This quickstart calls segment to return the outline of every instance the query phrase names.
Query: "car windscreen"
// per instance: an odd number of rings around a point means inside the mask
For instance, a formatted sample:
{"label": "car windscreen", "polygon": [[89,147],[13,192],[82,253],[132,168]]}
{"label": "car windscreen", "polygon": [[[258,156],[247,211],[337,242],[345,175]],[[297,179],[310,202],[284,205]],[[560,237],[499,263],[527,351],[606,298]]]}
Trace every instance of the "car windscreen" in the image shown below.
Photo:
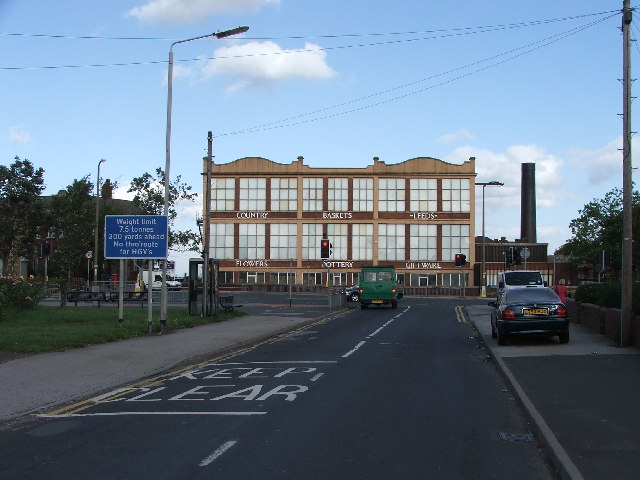
{"label": "car windscreen", "polygon": [[522,286],[529,285],[543,285],[541,275],[539,272],[510,272],[505,274],[505,284],[508,285]]}
{"label": "car windscreen", "polygon": [[550,289],[542,288],[523,288],[519,289],[513,289],[508,291],[505,295],[504,303],[556,303],[560,301],[559,297]]}

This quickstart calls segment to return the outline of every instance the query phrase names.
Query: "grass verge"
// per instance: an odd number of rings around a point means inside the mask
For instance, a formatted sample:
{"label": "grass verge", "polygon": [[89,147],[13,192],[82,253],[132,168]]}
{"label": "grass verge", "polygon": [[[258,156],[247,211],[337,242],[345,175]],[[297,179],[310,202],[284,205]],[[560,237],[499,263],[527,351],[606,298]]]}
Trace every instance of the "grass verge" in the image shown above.
{"label": "grass verge", "polygon": [[[148,331],[148,310],[144,308],[126,308],[124,314],[124,323],[119,327],[117,308],[36,306],[35,308],[14,312],[6,311],[0,323],[0,351],[22,353],[39,353],[110,342],[146,335]],[[189,315],[186,307],[182,308],[168,308],[167,313],[167,329],[171,330],[224,321],[236,316],[241,316],[245,314],[239,311],[219,312],[216,317],[203,318],[197,315]],[[153,324],[152,331],[159,332],[159,308],[153,310]]]}

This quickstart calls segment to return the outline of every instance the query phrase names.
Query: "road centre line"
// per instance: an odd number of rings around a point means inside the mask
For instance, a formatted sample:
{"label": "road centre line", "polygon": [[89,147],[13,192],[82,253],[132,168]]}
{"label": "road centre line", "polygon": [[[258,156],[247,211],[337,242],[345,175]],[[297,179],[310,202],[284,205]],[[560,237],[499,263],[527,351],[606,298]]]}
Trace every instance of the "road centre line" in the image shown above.
{"label": "road centre line", "polygon": [[362,346],[367,342],[363,341],[359,342],[354,348],[342,356],[342,358],[347,358],[354,353]]}
{"label": "road centre line", "polygon": [[232,440],[233,441],[228,441],[223,444],[219,447],[210,455],[203,460],[198,466],[204,467],[208,465],[214,461],[226,452],[230,448],[234,446],[238,441]]}

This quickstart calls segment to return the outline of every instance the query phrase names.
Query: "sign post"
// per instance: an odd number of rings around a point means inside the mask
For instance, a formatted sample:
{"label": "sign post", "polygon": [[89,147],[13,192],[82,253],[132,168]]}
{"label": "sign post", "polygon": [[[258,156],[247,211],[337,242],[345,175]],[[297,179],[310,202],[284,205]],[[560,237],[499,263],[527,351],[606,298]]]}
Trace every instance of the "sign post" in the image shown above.
{"label": "sign post", "polygon": [[[166,262],[168,254],[168,217],[163,215],[106,215],[105,220],[105,246],[104,250],[106,259],[144,259],[149,260],[149,271],[148,299],[149,317],[152,313],[152,297],[151,260],[162,259]],[[120,306],[123,304],[123,293],[122,284],[124,277],[121,271],[119,279],[120,284],[119,293]],[[166,278],[161,280],[165,284]],[[123,320],[121,314],[120,324]]]}

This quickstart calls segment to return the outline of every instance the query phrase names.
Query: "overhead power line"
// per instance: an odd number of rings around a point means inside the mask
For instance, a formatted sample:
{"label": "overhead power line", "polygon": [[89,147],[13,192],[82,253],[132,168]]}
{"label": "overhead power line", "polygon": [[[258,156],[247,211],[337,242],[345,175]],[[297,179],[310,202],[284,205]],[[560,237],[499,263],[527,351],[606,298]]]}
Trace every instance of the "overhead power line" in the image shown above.
{"label": "overhead power line", "polygon": [[[423,35],[430,35],[425,37],[403,39],[380,42],[329,47],[318,47],[302,49],[292,49],[279,52],[240,55],[225,57],[209,57],[208,60],[289,54],[357,48],[371,47],[445,38],[457,36],[470,35],[527,27],[538,26],[553,23],[569,21],[620,12],[616,10],[575,16],[515,23],[474,27],[403,32],[306,36],[274,37],[243,37],[243,40],[259,40],[263,41],[313,39],[350,38],[382,36]],[[81,65],[61,65],[14,67],[0,67],[0,70],[8,71],[25,70],[88,68],[150,65],[167,63],[167,60],[151,60],[149,61],[85,64]],[[91,36],[77,36],[42,34],[16,33],[4,33],[0,32],[0,36],[34,37],[39,38],[133,41],[145,40],[162,41],[173,41],[169,38],[149,37],[113,37]],[[175,62],[183,62],[202,61],[202,57],[193,59],[177,60]]]}
{"label": "overhead power line", "polygon": [[[352,100],[306,113],[244,129],[219,134],[218,137],[252,133],[300,125],[328,119],[364,110],[409,97],[471,76],[481,72],[498,66],[560,41],[603,22],[619,14],[617,10],[615,14],[543,39],[460,67],[409,83]],[[363,106],[310,119],[296,121],[296,120],[354,104],[358,102],[377,97],[457,72],[507,56],[509,57],[474,70],[420,89]]]}

